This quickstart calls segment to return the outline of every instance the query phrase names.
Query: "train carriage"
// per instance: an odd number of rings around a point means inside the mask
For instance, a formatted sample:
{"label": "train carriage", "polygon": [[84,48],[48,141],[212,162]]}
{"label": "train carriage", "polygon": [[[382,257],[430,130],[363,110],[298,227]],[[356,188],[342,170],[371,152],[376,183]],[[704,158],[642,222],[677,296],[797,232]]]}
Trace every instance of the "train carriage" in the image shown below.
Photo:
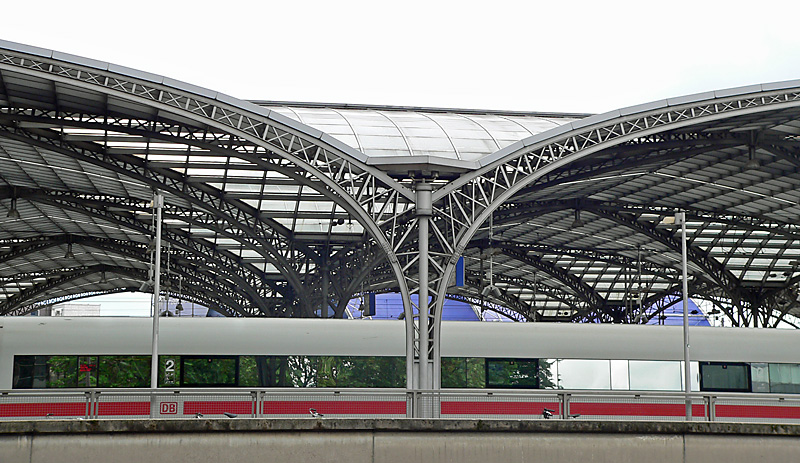
{"label": "train carriage", "polygon": [[[573,411],[586,416],[625,416],[619,403],[599,400],[597,393],[679,393],[682,388],[682,332],[680,327],[576,324],[445,322],[442,327],[442,390],[455,398],[440,402],[439,416],[538,416],[553,403],[546,401],[509,401],[475,399],[475,392],[536,395],[537,391],[570,391]],[[405,392],[405,329],[403,321],[367,320],[361,321],[301,319],[167,318],[161,320],[159,341],[159,388],[185,390],[192,388],[343,391],[367,388]],[[150,374],[151,320],[144,318],[86,317],[6,317],[0,320],[0,391],[38,391],[103,390],[148,387]],[[792,394],[800,393],[800,333],[793,330],[691,327],[692,390],[707,393]],[[679,402],[634,408],[631,413],[658,416],[679,416],[682,412]],[[395,399],[391,404],[375,402],[373,407],[390,415],[406,416],[405,401]],[[308,403],[290,406],[274,400],[274,415],[287,416],[301,413]],[[360,415],[371,415],[362,405]]]}

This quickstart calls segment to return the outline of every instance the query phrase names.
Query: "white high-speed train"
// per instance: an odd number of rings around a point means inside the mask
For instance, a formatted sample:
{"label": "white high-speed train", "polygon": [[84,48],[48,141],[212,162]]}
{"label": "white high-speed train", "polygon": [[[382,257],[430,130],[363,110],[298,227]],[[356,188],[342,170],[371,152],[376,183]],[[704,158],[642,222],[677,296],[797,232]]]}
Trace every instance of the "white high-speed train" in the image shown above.
{"label": "white high-speed train", "polygon": [[[160,321],[159,352],[160,387],[405,387],[405,329],[403,321],[230,318],[165,318]],[[444,322],[441,335],[442,388],[548,388],[610,390],[681,390],[683,350],[682,327],[628,325]],[[145,318],[87,317],[1,317],[0,322],[0,390],[68,388],[147,387],[149,383],[152,320]],[[693,390],[711,391],[800,393],[800,331],[771,329],[691,327],[690,336]]]}

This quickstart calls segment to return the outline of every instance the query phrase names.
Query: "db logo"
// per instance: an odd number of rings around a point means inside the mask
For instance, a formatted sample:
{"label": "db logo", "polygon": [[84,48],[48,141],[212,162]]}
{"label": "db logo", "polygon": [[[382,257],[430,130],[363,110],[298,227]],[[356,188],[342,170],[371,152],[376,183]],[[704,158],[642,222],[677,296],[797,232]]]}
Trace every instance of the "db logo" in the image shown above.
{"label": "db logo", "polygon": [[178,403],[176,402],[161,402],[160,405],[160,413],[163,414],[177,414],[178,412]]}

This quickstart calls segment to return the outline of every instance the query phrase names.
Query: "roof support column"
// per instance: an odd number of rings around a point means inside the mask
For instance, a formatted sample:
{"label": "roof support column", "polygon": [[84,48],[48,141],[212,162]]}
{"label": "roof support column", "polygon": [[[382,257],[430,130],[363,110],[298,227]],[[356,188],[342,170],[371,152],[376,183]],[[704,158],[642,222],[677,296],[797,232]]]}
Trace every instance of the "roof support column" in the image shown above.
{"label": "roof support column", "polygon": [[[418,353],[418,378],[417,387],[422,390],[428,390],[433,389],[433,370],[430,355],[432,346],[436,339],[432,339],[430,326],[429,291],[429,223],[432,213],[432,184],[422,181],[416,184],[416,215],[418,219],[418,240],[419,300],[418,304],[419,314],[417,335]],[[418,410],[423,413],[429,410]]]}
{"label": "roof support column", "polygon": [[329,318],[330,299],[329,294],[329,257],[329,253],[325,252],[327,253],[322,257],[323,261],[322,274],[322,304],[320,310],[320,318]]}

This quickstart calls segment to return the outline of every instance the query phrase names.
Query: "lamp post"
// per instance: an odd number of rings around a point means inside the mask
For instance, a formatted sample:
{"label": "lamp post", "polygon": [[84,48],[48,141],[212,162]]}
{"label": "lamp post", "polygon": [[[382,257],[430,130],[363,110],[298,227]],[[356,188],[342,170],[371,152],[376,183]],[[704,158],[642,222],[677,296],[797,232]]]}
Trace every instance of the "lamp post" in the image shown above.
{"label": "lamp post", "polygon": [[153,205],[155,212],[155,243],[154,270],[153,274],[154,282],[153,288],[152,307],[153,322],[152,327],[152,345],[151,368],[151,376],[150,387],[152,391],[151,410],[151,417],[155,416],[156,410],[155,406],[156,402],[155,392],[158,384],[158,348],[159,318],[158,303],[160,288],[160,262],[161,240],[161,225],[163,202],[163,195],[158,191],[154,192]]}
{"label": "lamp post", "polygon": [[692,403],[690,395],[691,391],[691,375],[689,345],[688,302],[688,280],[686,222],[685,212],[677,212],[675,215],[675,221],[681,225],[682,261],[682,284],[683,306],[683,339],[684,361],[684,385],[686,409],[686,421],[692,421]]}
{"label": "lamp post", "polygon": [[683,327],[684,349],[684,387],[686,395],[686,420],[691,422],[692,418],[691,381],[690,355],[689,351],[690,343],[689,339],[688,308],[688,280],[687,257],[686,219],[684,211],[675,215],[679,216],[681,225],[682,247],[682,281],[683,303]]}
{"label": "lamp post", "polygon": [[682,256],[681,260],[682,272],[683,333],[684,382],[685,404],[685,415],[687,422],[692,420],[691,379],[690,356],[689,348],[688,299],[688,279],[687,256],[686,219],[685,212],[676,212],[674,217],[665,217],[662,223],[667,224],[675,224],[681,226],[681,248]]}

